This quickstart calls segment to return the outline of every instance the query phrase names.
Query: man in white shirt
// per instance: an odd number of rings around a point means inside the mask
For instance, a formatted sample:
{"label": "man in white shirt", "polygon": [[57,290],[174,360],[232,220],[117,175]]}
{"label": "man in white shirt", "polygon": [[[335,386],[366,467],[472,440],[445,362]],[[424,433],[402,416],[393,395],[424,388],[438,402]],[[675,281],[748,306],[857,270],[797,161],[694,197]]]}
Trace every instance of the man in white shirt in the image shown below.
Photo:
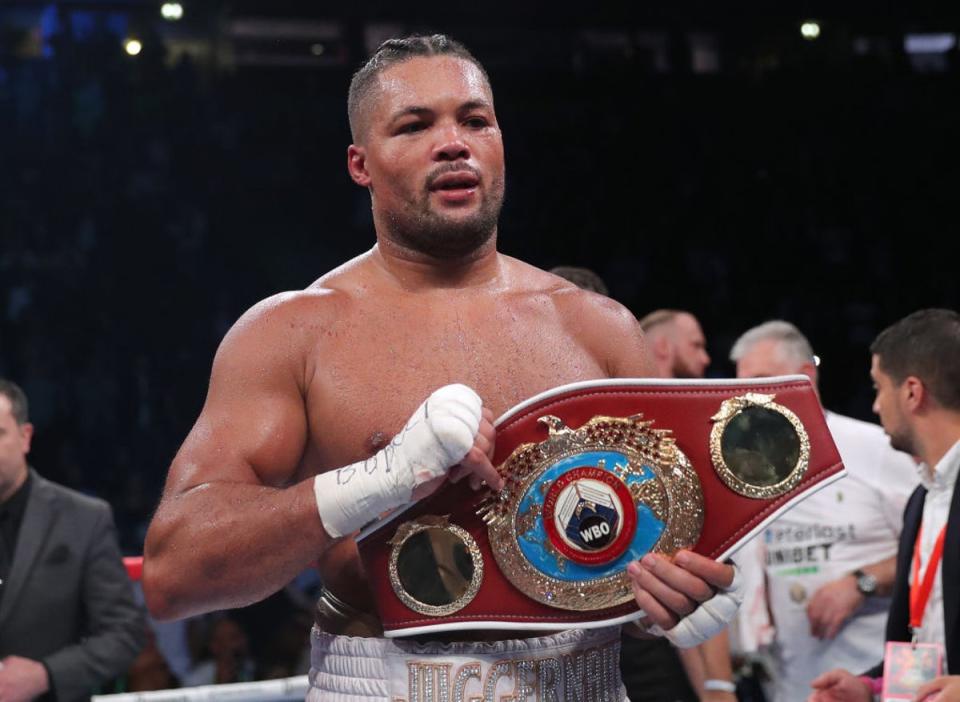
{"label": "man in white shirt", "polygon": [[[872,363],[870,372],[877,393],[873,407],[894,447],[920,457],[921,483],[907,504],[897,558],[897,574],[885,636],[885,641],[914,641],[944,646],[946,669],[960,670],[960,494],[955,489],[960,473],[960,315],[951,310],[933,309],[917,311],[883,331],[871,345]],[[882,662],[860,677],[846,669],[832,670],[814,681],[815,692],[808,698],[813,702],[869,702],[883,672]],[[932,589],[919,621],[911,622],[910,605],[915,551],[923,574],[931,564],[936,567]],[[938,700],[957,700],[957,677],[938,679],[925,692],[945,688]],[[933,555],[941,531],[944,535],[939,563]]]}
{"label": "man in white shirt", "polygon": [[[813,678],[839,665],[860,670],[873,664],[882,654],[884,628],[894,580],[895,556],[902,523],[902,510],[917,481],[916,467],[909,455],[891,449],[881,427],[827,411],[827,423],[847,470],[847,476],[818,492],[772,523],[755,542],[756,593],[766,598],[772,626],[775,702],[801,702],[808,697]],[[730,353],[740,378],[793,374],[809,375],[816,388],[819,365],[807,338],[793,324],[775,319],[750,329],[736,341]],[[749,567],[746,555],[736,559],[745,569]],[[765,608],[744,608],[743,612],[765,612]],[[763,568],[765,589],[758,571]]]}

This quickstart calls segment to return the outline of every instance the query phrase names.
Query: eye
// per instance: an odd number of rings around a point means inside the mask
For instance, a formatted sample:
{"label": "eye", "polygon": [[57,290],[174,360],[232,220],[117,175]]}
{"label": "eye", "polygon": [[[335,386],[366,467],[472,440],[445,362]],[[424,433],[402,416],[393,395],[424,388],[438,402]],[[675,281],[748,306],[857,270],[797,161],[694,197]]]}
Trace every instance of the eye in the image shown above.
{"label": "eye", "polygon": [[466,119],[465,122],[466,125],[472,128],[481,129],[489,126],[489,121],[486,117],[480,116],[473,116]]}
{"label": "eye", "polygon": [[411,134],[419,132],[425,129],[426,125],[422,122],[416,121],[401,125],[397,130],[397,134]]}

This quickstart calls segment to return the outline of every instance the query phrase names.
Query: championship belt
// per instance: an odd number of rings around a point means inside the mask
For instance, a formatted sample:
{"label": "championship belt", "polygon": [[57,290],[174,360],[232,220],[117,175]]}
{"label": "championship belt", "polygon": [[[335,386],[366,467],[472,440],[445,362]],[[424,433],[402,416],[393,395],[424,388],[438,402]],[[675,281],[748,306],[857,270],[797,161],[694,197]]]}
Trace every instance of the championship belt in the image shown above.
{"label": "championship belt", "polygon": [[643,616],[633,597],[626,566],[651,551],[670,555],[685,548],[721,561],[794,504],[845,474],[814,389],[805,375],[747,380],[602,380],[562,386],[523,402],[498,419],[494,464],[507,481],[501,492],[471,490],[466,480],[453,484],[367,528],[358,538],[359,551],[372,586],[386,637],[470,629],[547,630],[596,627],[626,622]]}

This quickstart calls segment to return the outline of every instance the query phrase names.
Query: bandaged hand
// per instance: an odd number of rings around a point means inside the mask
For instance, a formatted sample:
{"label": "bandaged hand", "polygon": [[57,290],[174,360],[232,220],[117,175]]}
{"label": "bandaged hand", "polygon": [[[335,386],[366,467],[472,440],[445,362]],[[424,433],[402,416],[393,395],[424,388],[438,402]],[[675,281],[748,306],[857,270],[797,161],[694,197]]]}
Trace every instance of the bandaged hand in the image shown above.
{"label": "bandaged hand", "polygon": [[382,450],[365,460],[317,476],[314,481],[314,491],[321,520],[329,535],[336,538],[351,534],[384,512],[410,502],[415,488],[429,481],[445,476],[452,467],[463,461],[477,444],[483,444],[482,454],[490,440],[480,435],[481,422],[485,420],[481,398],[470,388],[460,383],[436,389],[415,411],[405,425]]}
{"label": "bandaged hand", "polygon": [[744,592],[744,579],[736,565],[720,563],[688,551],[680,551],[672,563],[663,556],[650,554],[628,567],[637,603],[644,610],[648,633],[665,637],[680,649],[698,645],[719,633],[734,617],[742,601]]}

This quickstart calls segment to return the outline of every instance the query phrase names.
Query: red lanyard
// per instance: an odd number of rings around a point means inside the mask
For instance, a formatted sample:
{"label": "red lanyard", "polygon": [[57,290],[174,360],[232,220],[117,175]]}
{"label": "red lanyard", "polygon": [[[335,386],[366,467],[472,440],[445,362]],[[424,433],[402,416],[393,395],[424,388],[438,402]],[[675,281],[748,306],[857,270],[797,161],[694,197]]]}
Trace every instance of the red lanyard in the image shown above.
{"label": "red lanyard", "polygon": [[942,557],[943,546],[946,530],[945,524],[937,538],[926,567],[921,577],[920,568],[920,551],[922,532],[922,526],[919,530],[914,548],[913,557],[912,581],[910,587],[909,597],[910,605],[910,626],[915,640],[922,623],[923,615],[930,597],[939,563]]}

